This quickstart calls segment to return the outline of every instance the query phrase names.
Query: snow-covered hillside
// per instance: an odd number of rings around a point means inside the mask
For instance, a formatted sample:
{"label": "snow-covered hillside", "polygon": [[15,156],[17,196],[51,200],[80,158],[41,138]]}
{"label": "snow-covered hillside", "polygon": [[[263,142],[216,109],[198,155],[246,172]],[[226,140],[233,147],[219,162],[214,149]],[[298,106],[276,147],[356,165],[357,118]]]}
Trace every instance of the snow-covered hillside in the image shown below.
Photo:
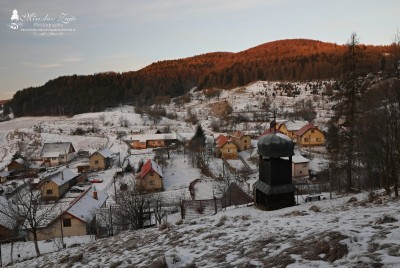
{"label": "snow-covered hillside", "polygon": [[17,264],[13,267],[398,267],[400,260],[400,241],[399,200],[384,196],[364,193],[355,196],[310,203],[280,210],[267,212],[248,207],[233,209],[211,216],[150,229],[123,233],[115,237],[98,240],[92,244],[80,247],[70,248]]}

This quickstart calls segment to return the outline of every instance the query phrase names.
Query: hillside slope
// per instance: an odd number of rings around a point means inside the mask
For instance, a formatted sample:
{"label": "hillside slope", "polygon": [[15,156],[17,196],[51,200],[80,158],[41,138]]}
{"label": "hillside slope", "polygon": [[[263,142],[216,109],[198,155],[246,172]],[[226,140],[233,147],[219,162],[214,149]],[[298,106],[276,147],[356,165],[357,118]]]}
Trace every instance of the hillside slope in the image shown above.
{"label": "hillside slope", "polygon": [[361,194],[354,196],[303,204],[298,206],[270,212],[260,211],[252,207],[233,209],[212,216],[184,222],[180,225],[171,225],[165,228],[126,232],[114,237],[98,240],[94,244],[73,248],[68,248],[56,253],[47,254],[35,259],[16,264],[15,267],[182,267],[382,267],[398,267],[400,260],[399,200],[385,196]]}
{"label": "hillside slope", "polygon": [[[80,75],[64,76],[49,81],[42,86],[28,88],[18,91],[9,104],[16,116],[33,115],[69,115],[86,112],[103,110],[121,104],[139,104],[143,105],[153,103],[157,97],[169,96],[174,97],[185,94],[194,87],[201,89],[210,87],[231,88],[244,85],[259,80],[303,80],[330,79],[338,77],[345,46],[312,40],[298,39],[271,42],[237,53],[221,52],[209,53],[183,59],[161,61],[152,64],[136,72],[116,73],[112,72],[89,75]],[[383,46],[361,46],[364,53],[364,64],[367,71],[374,72],[383,68],[381,63],[385,53],[389,51],[389,47]]]}

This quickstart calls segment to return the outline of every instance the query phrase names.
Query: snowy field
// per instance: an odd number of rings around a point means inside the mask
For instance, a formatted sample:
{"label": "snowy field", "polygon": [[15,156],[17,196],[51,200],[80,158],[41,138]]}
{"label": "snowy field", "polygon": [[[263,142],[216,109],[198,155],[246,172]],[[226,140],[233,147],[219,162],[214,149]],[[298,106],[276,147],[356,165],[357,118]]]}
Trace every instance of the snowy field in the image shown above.
{"label": "snowy field", "polygon": [[251,207],[229,209],[216,215],[183,222],[179,225],[171,225],[162,230],[155,228],[132,232],[126,232],[112,238],[98,240],[90,245],[65,249],[58,252],[44,255],[39,258],[15,264],[14,267],[161,267],[172,267],[400,267],[400,235],[399,200],[380,195],[369,198],[367,193],[351,196],[336,199],[314,202],[270,212],[261,211]]}

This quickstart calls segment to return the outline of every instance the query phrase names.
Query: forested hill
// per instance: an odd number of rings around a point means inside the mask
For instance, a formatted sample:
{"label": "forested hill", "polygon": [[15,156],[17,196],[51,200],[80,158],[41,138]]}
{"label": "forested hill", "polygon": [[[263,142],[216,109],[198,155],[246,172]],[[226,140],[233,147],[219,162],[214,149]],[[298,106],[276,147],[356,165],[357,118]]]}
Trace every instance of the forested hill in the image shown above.
{"label": "forested hill", "polygon": [[[70,115],[78,113],[103,110],[121,104],[151,104],[159,97],[173,97],[184,94],[194,87],[201,89],[210,87],[231,88],[243,85],[259,80],[308,80],[337,78],[340,73],[341,60],[346,49],[344,45],[301,39],[293,39],[270,42],[238,53],[218,52],[200,55],[183,59],[162,61],[154,63],[138,71],[133,72],[119,73],[110,72],[91,75],[79,75],[65,76],[54,79],[39,87],[31,87],[18,91],[14,96],[10,104],[16,116],[33,115]],[[366,69],[370,71],[378,71],[385,66],[385,54],[390,48],[386,46],[360,46],[363,52]]]}

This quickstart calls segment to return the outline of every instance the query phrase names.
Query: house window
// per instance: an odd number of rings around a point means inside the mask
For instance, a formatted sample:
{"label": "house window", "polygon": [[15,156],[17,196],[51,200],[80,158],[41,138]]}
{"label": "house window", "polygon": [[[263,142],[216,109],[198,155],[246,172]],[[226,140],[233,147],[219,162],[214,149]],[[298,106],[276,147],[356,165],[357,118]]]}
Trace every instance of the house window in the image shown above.
{"label": "house window", "polygon": [[71,227],[71,219],[63,219],[63,227]]}
{"label": "house window", "polygon": [[299,174],[302,174],[302,170],[301,171],[300,169]]}
{"label": "house window", "polygon": [[309,142],[311,140],[308,138],[304,138],[304,142]]}
{"label": "house window", "polygon": [[227,152],[230,153],[232,151],[229,149],[227,149]]}
{"label": "house window", "polygon": [[244,140],[244,143],[247,143],[247,140]]}
{"label": "house window", "polygon": [[99,162],[98,160],[95,160],[95,163],[96,165],[100,163]]}
{"label": "house window", "polygon": [[155,185],[155,181],[154,180],[150,180],[150,185]]}
{"label": "house window", "polygon": [[311,130],[311,133],[314,133],[314,130]]}
{"label": "house window", "polygon": [[52,191],[53,190],[49,189],[46,191],[47,195],[52,195]]}
{"label": "house window", "polygon": [[317,143],[318,142],[321,142],[321,139],[320,138],[316,138]]}
{"label": "house window", "polygon": [[57,160],[57,158],[56,157],[52,157],[51,160]]}
{"label": "house window", "polygon": [[154,174],[155,173],[151,172],[150,171],[149,176],[153,176]]}

